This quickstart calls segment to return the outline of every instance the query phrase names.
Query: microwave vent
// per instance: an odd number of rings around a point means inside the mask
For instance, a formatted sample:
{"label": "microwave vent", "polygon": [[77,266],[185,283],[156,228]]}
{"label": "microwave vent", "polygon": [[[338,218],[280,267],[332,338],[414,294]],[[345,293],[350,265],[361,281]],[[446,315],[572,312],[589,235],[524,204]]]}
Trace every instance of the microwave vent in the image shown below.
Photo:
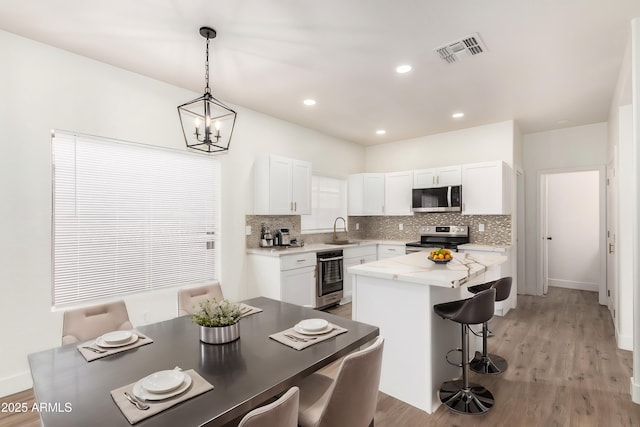
{"label": "microwave vent", "polygon": [[454,42],[447,43],[446,45],[439,47],[433,50],[441,57],[439,58],[448,63],[453,63],[458,61],[467,57],[474,56],[486,52],[486,48],[477,32],[472,34]]}

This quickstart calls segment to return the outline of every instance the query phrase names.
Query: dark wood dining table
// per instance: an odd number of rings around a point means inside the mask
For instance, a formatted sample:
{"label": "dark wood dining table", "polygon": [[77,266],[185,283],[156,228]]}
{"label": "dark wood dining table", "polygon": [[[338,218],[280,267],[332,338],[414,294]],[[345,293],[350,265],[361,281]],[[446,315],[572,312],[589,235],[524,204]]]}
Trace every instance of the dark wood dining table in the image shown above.
{"label": "dark wood dining table", "polygon": [[[155,341],[151,344],[89,362],[84,359],[74,344],[64,346],[28,355],[37,403],[45,404],[49,410],[40,412],[43,425],[47,427],[129,426],[129,423],[111,398],[110,391],[125,385],[133,383],[154,372],[178,366],[184,370],[193,369],[214,386],[212,390],[188,400],[137,423],[136,426],[222,426],[299,383],[301,379],[353,351],[374,338],[380,333],[377,327],[343,318],[327,313],[262,297],[242,301],[263,311],[240,319],[240,339],[223,345],[213,345],[200,342],[198,326],[193,324],[189,315],[135,328]],[[292,327],[302,319],[322,318],[349,330],[345,333],[298,351],[269,338],[269,335]]]}

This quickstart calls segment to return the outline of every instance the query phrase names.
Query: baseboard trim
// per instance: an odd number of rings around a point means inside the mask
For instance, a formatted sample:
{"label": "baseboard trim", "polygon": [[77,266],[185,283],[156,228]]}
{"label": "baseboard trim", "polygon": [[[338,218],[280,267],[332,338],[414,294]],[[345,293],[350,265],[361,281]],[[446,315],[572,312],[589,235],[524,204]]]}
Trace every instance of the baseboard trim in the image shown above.
{"label": "baseboard trim", "polygon": [[630,392],[632,400],[635,403],[640,404],[640,383],[638,383],[634,381],[634,377],[630,377]]}
{"label": "baseboard trim", "polygon": [[550,286],[571,289],[589,291],[595,292],[599,292],[599,287],[597,283],[578,282],[572,281],[553,279],[549,279],[548,284]]}
{"label": "baseboard trim", "polygon": [[615,332],[615,335],[617,344],[619,348],[624,350],[633,351],[633,339],[632,335],[625,335],[619,334],[619,332],[617,327],[614,328]]}
{"label": "baseboard trim", "polygon": [[29,370],[23,372],[6,377],[0,379],[0,397],[3,397],[26,390],[33,386],[31,375]]}

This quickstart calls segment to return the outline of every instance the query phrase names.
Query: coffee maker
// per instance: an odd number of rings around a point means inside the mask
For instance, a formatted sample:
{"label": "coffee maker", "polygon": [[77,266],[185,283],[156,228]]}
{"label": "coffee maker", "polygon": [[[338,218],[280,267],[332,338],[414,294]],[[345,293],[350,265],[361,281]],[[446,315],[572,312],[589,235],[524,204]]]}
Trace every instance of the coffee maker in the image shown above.
{"label": "coffee maker", "polygon": [[290,235],[289,230],[288,228],[283,228],[276,231],[276,240],[275,245],[280,246],[289,246],[291,243],[291,239]]}

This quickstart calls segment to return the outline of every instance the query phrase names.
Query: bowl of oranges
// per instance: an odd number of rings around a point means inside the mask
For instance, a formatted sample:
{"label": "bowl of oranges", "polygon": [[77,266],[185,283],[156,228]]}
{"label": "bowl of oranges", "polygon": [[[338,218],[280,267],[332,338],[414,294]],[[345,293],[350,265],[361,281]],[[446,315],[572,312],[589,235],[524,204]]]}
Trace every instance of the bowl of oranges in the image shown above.
{"label": "bowl of oranges", "polygon": [[436,263],[440,264],[444,264],[450,262],[452,258],[451,251],[447,249],[435,249],[429,253],[428,259]]}

